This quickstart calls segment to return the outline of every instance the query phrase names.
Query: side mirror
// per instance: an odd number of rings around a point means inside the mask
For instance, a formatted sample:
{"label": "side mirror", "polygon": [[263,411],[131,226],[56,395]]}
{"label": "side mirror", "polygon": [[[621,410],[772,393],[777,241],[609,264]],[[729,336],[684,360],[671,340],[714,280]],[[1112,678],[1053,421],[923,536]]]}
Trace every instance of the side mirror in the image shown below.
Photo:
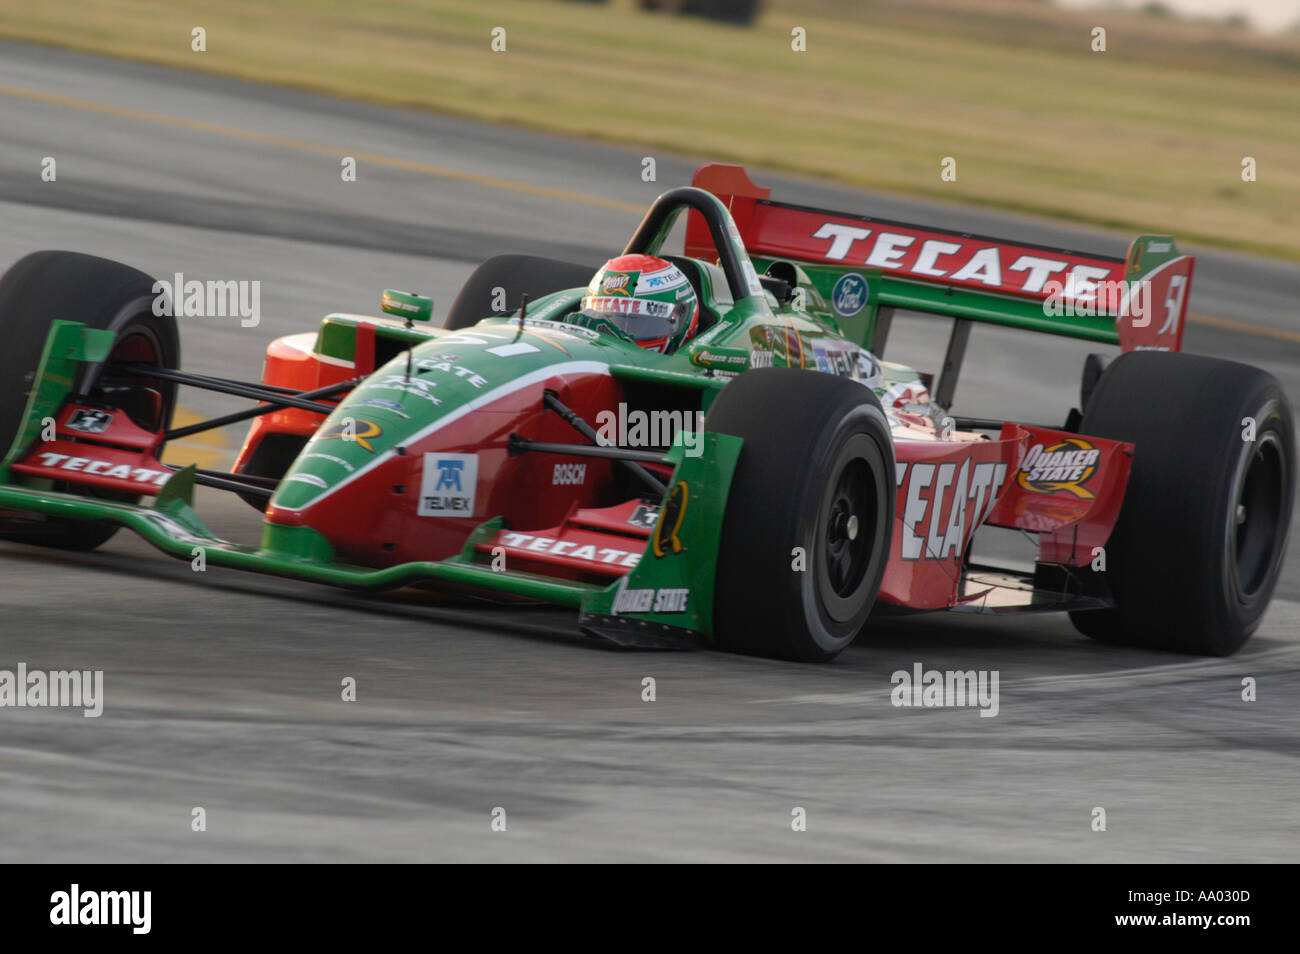
{"label": "side mirror", "polygon": [[413,293],[389,289],[383,291],[381,306],[384,312],[405,319],[408,323],[416,321],[431,321],[434,304],[433,299]]}

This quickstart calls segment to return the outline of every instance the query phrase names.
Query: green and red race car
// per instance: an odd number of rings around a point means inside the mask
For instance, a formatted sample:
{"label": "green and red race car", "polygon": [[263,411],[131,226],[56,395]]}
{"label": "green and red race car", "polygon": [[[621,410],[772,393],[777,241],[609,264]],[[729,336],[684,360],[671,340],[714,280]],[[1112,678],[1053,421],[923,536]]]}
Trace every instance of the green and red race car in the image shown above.
{"label": "green and red race car", "polygon": [[[332,313],[315,329],[274,341],[258,383],[182,371],[177,325],[153,278],[119,263],[70,252],[35,252],[0,278],[0,444],[0,537],[89,550],[126,526],[174,557],[363,590],[418,585],[511,601],[574,607],[582,632],[625,646],[713,648],[806,661],[832,659],[879,613],[1066,611],[1082,633],[1107,642],[1208,654],[1233,653],[1260,624],[1282,565],[1295,489],[1294,425],[1288,400],[1272,376],[1246,365],[1179,353],[1193,263],[1168,236],[1140,236],[1121,260],[779,203],[737,167],[711,164],[655,201],[622,253],[603,268],[508,254],[480,265],[436,329],[429,298],[385,291],[381,317]],[[958,369],[974,322],[1121,345],[1119,358],[1086,364],[1080,406],[1054,424],[963,417],[953,410]],[[882,359],[895,309],[951,316],[953,328],[938,378]],[[245,421],[250,430],[231,472],[169,467],[159,460],[168,439]],[[196,484],[238,493],[264,513],[260,547],[218,540],[194,508]],[[1037,535],[1033,571],[981,564],[971,557],[971,538],[986,525]],[[179,429],[170,423],[179,386],[248,397],[250,409]],[[667,236],[686,215],[684,255],[665,254]]]}

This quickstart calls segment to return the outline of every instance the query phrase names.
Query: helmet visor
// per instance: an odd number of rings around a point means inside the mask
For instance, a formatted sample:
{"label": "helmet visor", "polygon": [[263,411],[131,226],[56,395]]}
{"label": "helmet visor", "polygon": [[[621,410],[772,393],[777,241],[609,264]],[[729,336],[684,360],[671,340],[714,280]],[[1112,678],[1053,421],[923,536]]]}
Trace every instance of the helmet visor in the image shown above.
{"label": "helmet visor", "polygon": [[684,301],[674,303],[641,298],[602,296],[588,296],[583,298],[581,304],[582,314],[603,318],[637,342],[654,341],[669,338],[682,329],[690,317],[688,309],[692,303]]}

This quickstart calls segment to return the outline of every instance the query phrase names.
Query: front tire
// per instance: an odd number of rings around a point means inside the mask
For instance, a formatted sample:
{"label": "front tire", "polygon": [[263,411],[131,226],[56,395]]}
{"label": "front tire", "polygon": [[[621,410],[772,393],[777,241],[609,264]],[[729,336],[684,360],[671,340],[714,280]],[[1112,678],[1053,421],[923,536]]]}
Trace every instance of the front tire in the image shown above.
{"label": "front tire", "polygon": [[[113,361],[131,361],[175,369],[180,365],[179,337],[174,317],[153,315],[154,279],[141,271],[107,259],[68,251],[42,251],[25,256],[0,277],[0,334],[5,344],[0,350],[0,454],[7,453],[21,422],[52,322],[57,319],[80,322],[91,328],[114,331],[117,337],[110,357],[103,365],[83,365],[72,393],[85,394],[113,387],[119,397],[146,386],[160,396],[153,419],[137,423],[153,429],[169,427],[175,399],[175,385],[132,378],[117,379],[113,373]],[[115,523],[25,517],[7,520],[0,538],[66,549],[90,550],[106,541],[118,528]]]}
{"label": "front tire", "polygon": [[822,662],[832,659],[852,642],[870,615],[889,555],[895,504],[894,456],[888,422],[876,396],[860,384],[828,374],[794,369],[762,369],[745,372],[723,389],[710,410],[704,427],[709,431],[739,436],[744,442],[727,500],[713,594],[715,646],[730,651],[799,661]]}
{"label": "front tire", "polygon": [[1075,626],[1086,635],[1108,643],[1217,656],[1233,654],[1258,627],[1280,574],[1291,520],[1296,480],[1294,422],[1288,399],[1276,379],[1258,368],[1202,356],[1155,352],[1133,352],[1120,356],[1100,377],[1084,412],[1080,433],[1135,443],[1133,466],[1121,513],[1106,548],[1105,578],[1117,606],[1112,610],[1071,613]]}

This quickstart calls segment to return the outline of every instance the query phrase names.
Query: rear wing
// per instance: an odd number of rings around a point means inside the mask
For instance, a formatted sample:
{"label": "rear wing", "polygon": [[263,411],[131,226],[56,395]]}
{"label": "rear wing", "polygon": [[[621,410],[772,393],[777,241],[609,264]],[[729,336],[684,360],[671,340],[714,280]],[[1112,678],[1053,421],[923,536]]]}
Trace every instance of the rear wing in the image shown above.
{"label": "rear wing", "polygon": [[[878,354],[882,351],[894,308],[948,315],[956,319],[946,364],[960,364],[971,320],[1118,345],[1124,350],[1180,351],[1194,259],[1179,252],[1170,236],[1142,235],[1133,241],[1123,259],[772,201],[769,190],[753,184],[742,166],[708,163],[698,168],[691,183],[718,196],[729,207],[745,246],[761,273],[776,259],[794,260],[803,266],[836,315],[845,333]],[[703,222],[693,214],[687,225],[686,254],[699,258],[716,255]]]}

